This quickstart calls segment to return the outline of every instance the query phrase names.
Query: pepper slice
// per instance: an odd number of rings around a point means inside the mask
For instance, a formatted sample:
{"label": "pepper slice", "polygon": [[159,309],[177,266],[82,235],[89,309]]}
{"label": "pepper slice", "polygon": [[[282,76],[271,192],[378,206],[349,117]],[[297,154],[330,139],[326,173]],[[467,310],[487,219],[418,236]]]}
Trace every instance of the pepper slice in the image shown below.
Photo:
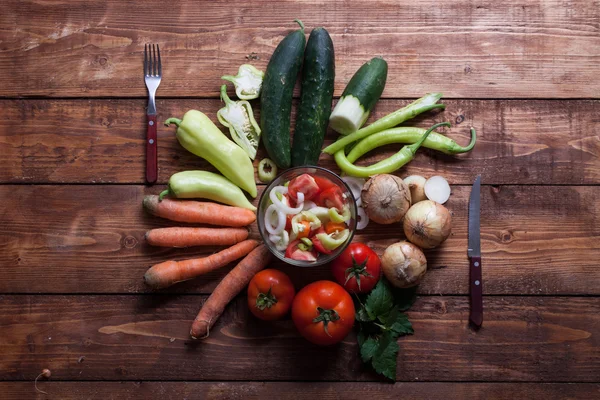
{"label": "pepper slice", "polygon": [[276,177],[277,173],[277,168],[274,162],[268,158],[263,158],[265,159],[261,160],[258,166],[258,177],[261,182],[266,183],[270,182]]}
{"label": "pepper slice", "polygon": [[303,211],[293,217],[291,222],[292,228],[292,232],[298,237],[304,237],[308,236],[307,228],[304,222],[308,222],[309,231],[312,230],[319,229],[321,226],[321,222],[318,217],[309,211]]}
{"label": "pepper slice", "polygon": [[351,214],[349,208],[350,207],[344,206],[341,215],[337,210],[337,209],[333,207],[328,210],[328,214],[331,220],[332,221],[336,223],[344,223],[350,220],[351,216]]}
{"label": "pepper slice", "polygon": [[242,64],[238,70],[238,76],[225,75],[220,78],[234,83],[237,97],[243,100],[251,100],[259,97],[264,75],[264,73],[253,66],[249,64]]}
{"label": "pepper slice", "polygon": [[[314,236],[320,241],[320,242],[325,249],[330,250],[334,250],[344,243],[345,243],[349,236],[349,231],[350,230],[346,229],[342,231],[330,234],[323,233],[319,233]],[[313,242],[314,245],[314,239]]]}
{"label": "pepper slice", "polygon": [[229,128],[232,139],[245,151],[252,160],[255,159],[260,138],[261,130],[254,118],[252,108],[249,102],[244,100],[240,101],[233,101],[227,95],[227,85],[221,85],[221,100],[225,102],[225,107],[220,109],[217,113],[217,118],[222,125]]}

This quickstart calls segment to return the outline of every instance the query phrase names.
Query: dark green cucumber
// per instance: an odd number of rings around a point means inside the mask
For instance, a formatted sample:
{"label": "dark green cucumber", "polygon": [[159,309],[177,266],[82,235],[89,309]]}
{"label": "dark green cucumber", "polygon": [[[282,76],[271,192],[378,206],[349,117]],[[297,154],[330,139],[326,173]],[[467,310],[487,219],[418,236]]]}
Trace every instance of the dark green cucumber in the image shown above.
{"label": "dark green cucumber", "polygon": [[304,49],[306,42],[302,21],[296,20],[302,28],[289,34],[279,43],[268,64],[261,88],[261,118],[262,140],[269,156],[280,169],[290,167],[291,161],[290,124],[293,89],[302,65]]}
{"label": "dark green cucumber", "polygon": [[333,95],[335,71],[334,62],[334,52],[333,43],[327,31],[323,28],[314,28],[311,33],[308,40],[304,56],[301,98],[298,111],[291,155],[292,159],[292,166],[316,165],[320,155],[330,115]]}
{"label": "dark green cucumber", "polygon": [[363,125],[372,109],[381,96],[386,83],[388,66],[386,61],[381,58],[374,58],[361,66],[351,79],[332,113],[330,122],[333,129],[342,134],[347,134],[357,130]]}

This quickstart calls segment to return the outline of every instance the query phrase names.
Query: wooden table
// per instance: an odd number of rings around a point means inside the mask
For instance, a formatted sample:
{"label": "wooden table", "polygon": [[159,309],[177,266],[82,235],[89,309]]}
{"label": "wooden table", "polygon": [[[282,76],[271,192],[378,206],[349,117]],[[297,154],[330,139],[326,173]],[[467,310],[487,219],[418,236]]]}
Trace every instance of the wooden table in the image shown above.
{"label": "wooden table", "polygon": [[[340,398],[596,398],[600,397],[600,100],[600,5],[596,0],[418,1],[232,1],[60,1],[4,0],[0,6],[0,193],[3,203],[0,215],[0,398],[35,398],[33,380],[44,367],[53,370],[51,379],[37,384],[50,395],[37,398]],[[229,306],[207,341],[197,344],[188,341],[189,325],[204,300],[228,269],[158,292],[149,291],[142,282],[143,271],[158,261],[203,255],[216,249],[169,250],[147,247],[142,238],[148,228],[168,226],[169,222],[146,215],[140,206],[143,195],[160,191],[172,172],[209,166],[178,146],[173,128],[159,127],[159,185],[144,187],[144,146],[146,91],[142,77],[143,44],[161,43],[164,77],[158,92],[159,122],[195,107],[216,119],[220,75],[235,73],[239,64],[250,62],[264,69],[275,46],[294,27],[293,18],[301,18],[308,28],[324,25],[331,33],[336,51],[336,97],[357,68],[372,56],[383,55],[389,64],[388,83],[371,121],[432,90],[445,93],[446,112],[429,114],[412,122],[422,127],[448,119],[454,126],[446,133],[461,143],[468,143],[468,126],[477,128],[479,140],[472,154],[450,157],[424,150],[400,174],[444,175],[452,184],[453,235],[440,249],[427,253],[431,269],[419,289],[420,297],[409,312],[416,334],[401,338],[396,385],[385,383],[360,364],[354,334],[334,348],[316,348],[299,337],[289,319],[267,325],[250,316],[242,295]],[[482,246],[484,265],[485,323],[479,333],[468,329],[467,200],[475,175],[482,174]],[[370,226],[356,238],[380,250],[403,237],[400,226]],[[327,267],[300,271],[278,264],[299,287],[313,280],[331,278]],[[393,153],[395,146],[367,157],[371,162]],[[320,165],[337,170],[331,158],[323,156]]]}

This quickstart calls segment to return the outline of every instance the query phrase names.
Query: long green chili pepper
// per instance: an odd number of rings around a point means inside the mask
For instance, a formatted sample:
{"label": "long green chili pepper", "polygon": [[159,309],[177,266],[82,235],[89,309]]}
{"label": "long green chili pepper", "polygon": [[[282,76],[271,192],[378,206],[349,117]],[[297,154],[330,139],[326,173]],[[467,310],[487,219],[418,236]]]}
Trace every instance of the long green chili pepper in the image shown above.
{"label": "long green chili pepper", "polygon": [[343,149],[335,153],[335,160],[339,168],[345,173],[352,176],[366,178],[378,174],[391,173],[402,167],[413,159],[416,152],[432,131],[441,126],[452,126],[447,122],[442,122],[434,125],[426,131],[419,141],[413,144],[404,146],[401,150],[392,156],[367,167],[357,166],[351,163],[347,158]]}
{"label": "long green chili pepper", "polygon": [[[347,158],[349,162],[353,163],[365,154],[376,148],[389,144],[394,144],[398,143],[407,144],[411,144],[416,142],[425,134],[426,130],[422,128],[410,127],[399,127],[382,131],[365,138],[356,144],[348,154]],[[471,128],[471,142],[465,147],[460,146],[453,140],[443,135],[432,131],[423,143],[423,147],[439,151],[450,155],[468,152],[473,149],[476,141],[476,133],[474,128]]]}
{"label": "long green chili pepper", "polygon": [[445,109],[445,104],[435,104],[442,98],[442,93],[432,93],[426,95],[412,103],[383,117],[371,124],[355,132],[341,138],[324,149],[323,152],[333,154],[344,148],[349,144],[381,131],[391,128],[420,114],[427,111],[438,108]]}

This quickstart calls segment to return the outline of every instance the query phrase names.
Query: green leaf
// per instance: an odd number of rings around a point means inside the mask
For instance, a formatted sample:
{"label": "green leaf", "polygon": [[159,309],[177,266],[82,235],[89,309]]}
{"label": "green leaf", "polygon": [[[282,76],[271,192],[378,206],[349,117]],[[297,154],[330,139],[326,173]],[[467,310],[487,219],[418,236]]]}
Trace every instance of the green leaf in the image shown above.
{"label": "green leaf", "polygon": [[396,380],[396,363],[399,347],[395,339],[389,332],[385,332],[379,339],[378,342],[377,351],[372,356],[371,363],[375,371],[380,374],[391,380]]}
{"label": "green leaf", "polygon": [[361,330],[360,330],[357,335],[357,341],[360,349],[360,346],[361,348],[366,339],[366,337],[365,333]]}
{"label": "green leaf", "polygon": [[372,359],[374,355],[377,351],[379,346],[379,343],[372,337],[368,337],[361,346],[360,351],[363,362],[367,362]]}
{"label": "green leaf", "polygon": [[356,314],[356,320],[360,322],[369,322],[375,320],[374,316],[373,319],[369,314],[364,306],[359,306],[361,307],[357,309]]}
{"label": "green leaf", "polygon": [[386,326],[392,333],[395,338],[401,335],[412,334],[414,333],[411,322],[408,320],[408,316],[400,311],[399,307],[394,307],[391,312],[387,315],[386,322]]}
{"label": "green leaf", "polygon": [[367,298],[365,305],[366,310],[371,319],[373,320],[382,315],[388,314],[393,306],[394,300],[392,292],[386,280],[382,277]]}
{"label": "green leaf", "polygon": [[418,286],[404,289],[394,288],[393,294],[396,306],[399,308],[399,311],[407,311],[414,303],[417,297],[417,292]]}

